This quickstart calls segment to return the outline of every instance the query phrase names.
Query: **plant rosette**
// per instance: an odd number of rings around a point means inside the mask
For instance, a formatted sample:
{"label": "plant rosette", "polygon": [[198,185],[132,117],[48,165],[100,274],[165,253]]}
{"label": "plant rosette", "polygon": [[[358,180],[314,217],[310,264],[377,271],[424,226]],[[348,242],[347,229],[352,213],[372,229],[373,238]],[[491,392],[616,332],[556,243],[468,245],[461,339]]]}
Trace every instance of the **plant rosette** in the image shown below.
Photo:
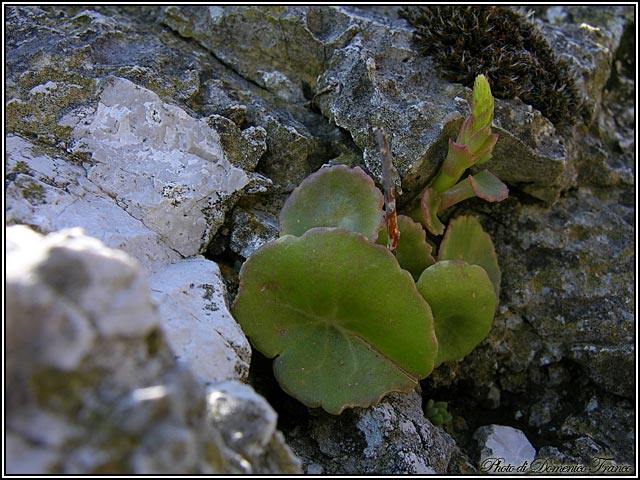
{"label": "plant rosette", "polygon": [[[464,217],[451,224],[440,248],[440,256],[437,263],[432,255],[432,248],[419,224],[404,216],[399,217],[400,238],[396,255],[375,241],[386,243],[380,192],[361,169],[338,166],[322,169],[311,176],[292,193],[281,212],[281,237],[257,250],[241,267],[239,291],[231,310],[254,347],[269,358],[275,358],[273,366],[275,376],[283,390],[309,407],[320,407],[337,415],[347,407],[365,407],[376,403],[390,391],[410,391],[441,362],[460,359],[485,337],[491,327],[496,299],[493,285],[484,268],[496,267],[495,254],[485,257],[464,246],[482,242],[478,249],[483,252],[490,240],[473,217]],[[356,192],[348,202],[342,197],[343,192]],[[329,192],[320,198],[316,197],[317,192]],[[305,231],[295,229],[304,222]]]}

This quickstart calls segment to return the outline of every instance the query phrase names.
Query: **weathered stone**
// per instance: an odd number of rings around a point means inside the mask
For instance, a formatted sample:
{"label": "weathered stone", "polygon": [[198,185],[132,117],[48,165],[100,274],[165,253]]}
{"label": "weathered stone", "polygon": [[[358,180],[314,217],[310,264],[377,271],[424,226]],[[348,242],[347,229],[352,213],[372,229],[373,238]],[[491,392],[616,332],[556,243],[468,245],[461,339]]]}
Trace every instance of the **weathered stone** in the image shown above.
{"label": "weathered stone", "polygon": [[246,459],[246,445],[234,437],[242,423],[223,421],[224,416],[211,416],[204,387],[176,361],[159,325],[146,281],[135,260],[122,252],[110,249],[76,229],[43,237],[24,226],[12,226],[7,229],[7,354],[6,361],[7,399],[7,472],[14,474],[145,474],[298,473],[299,464],[275,429],[276,415],[250,387],[226,384],[220,388],[233,396],[235,412],[251,412],[253,423],[245,419],[243,432],[252,448]]}
{"label": "weathered stone", "polygon": [[247,258],[263,245],[276,239],[279,234],[279,228],[278,219],[266,212],[255,209],[246,210],[239,207],[234,210],[232,218],[232,230],[229,247],[232,251],[245,258]]}
{"label": "weathered stone", "polygon": [[[484,473],[495,474],[499,473],[518,474],[527,472],[536,455],[536,451],[522,431],[509,426],[497,425],[491,425],[479,428],[475,433],[473,437],[477,444],[479,470]],[[525,466],[525,471],[517,470],[520,466]]]}
{"label": "weathered stone", "polygon": [[245,380],[248,373],[251,351],[247,340],[239,326],[230,314],[225,301],[226,290],[217,264],[202,257],[194,257],[172,264],[154,273],[149,280],[154,301],[163,320],[162,327],[169,343],[176,356],[177,361],[192,371],[199,380],[207,384],[230,380]]}
{"label": "weathered stone", "polygon": [[569,167],[565,139],[558,134],[554,125],[539,112],[524,104],[518,99],[507,101],[497,101],[494,119],[495,131],[500,137],[494,149],[493,156],[488,168],[502,180],[535,197],[551,203],[557,200],[560,192],[575,183],[575,176]]}
{"label": "weathered stone", "polygon": [[[582,91],[582,101],[592,117],[599,108],[604,88],[610,77],[614,54],[620,44],[626,24],[633,21],[633,13],[623,6],[610,6],[604,8],[577,7],[552,11],[551,17],[544,12],[542,18],[535,23],[542,30],[558,57],[566,61],[572,70],[572,74]],[[557,21],[563,17],[569,17],[569,21]]]}
{"label": "weathered stone", "polygon": [[[18,376],[13,381],[22,382],[29,373],[21,371],[33,364],[42,364],[65,371],[72,371],[78,368],[91,349],[97,335],[143,336],[159,325],[148,294],[148,288],[138,271],[136,263],[124,253],[107,249],[97,240],[85,236],[77,229],[54,235],[42,241],[39,236],[22,225],[11,228],[13,236],[7,270],[9,303],[7,305],[9,357],[15,363],[10,370]],[[34,335],[41,328],[42,336]],[[111,293],[105,298],[104,289]]]}
{"label": "weathered stone", "polygon": [[210,51],[219,59],[242,75],[287,101],[299,101],[302,97],[303,84],[315,88],[317,76],[324,70],[326,60],[332,49],[348,41],[356,29],[349,17],[334,9],[323,7],[211,7],[206,9],[201,7],[172,6],[165,9],[164,22],[176,30],[184,37],[193,38]]}
{"label": "weathered stone", "polygon": [[[615,393],[631,395],[633,389],[628,372],[633,370],[630,352],[633,348],[633,247],[626,241],[632,237],[632,228],[623,217],[588,190],[580,189],[575,196],[567,197],[553,210],[540,210],[534,206],[522,208],[516,229],[521,232],[517,241],[509,243],[523,253],[521,257],[514,256],[515,250],[511,248],[501,256],[504,270],[514,272],[504,279],[509,288],[510,304],[522,306],[524,316],[552,350],[554,344],[566,349],[569,357],[589,366],[587,370],[600,379],[601,387],[615,389]],[[523,228],[528,221],[545,227],[534,232]]]}
{"label": "weathered stone", "polygon": [[240,455],[242,465],[251,467],[246,473],[263,473],[276,471],[287,474],[302,474],[300,462],[285,443],[281,433],[276,430],[277,415],[264,398],[258,395],[248,386],[233,381],[221,383],[208,388],[207,400],[208,422],[222,430],[223,439],[227,445]]}
{"label": "weathered stone", "polygon": [[6,204],[7,224],[21,223],[30,225],[44,234],[71,227],[82,227],[86,233],[99,239],[112,248],[120,248],[138,259],[147,270],[178,259],[179,255],[162,242],[159,235],[128,214],[87,178],[85,169],[68,161],[61,155],[49,152],[18,136],[8,136],[6,140],[6,154],[5,173],[7,181],[6,190]]}
{"label": "weathered stone", "polygon": [[415,390],[407,394],[390,394],[378,404],[366,409],[357,408],[343,412],[340,416],[333,416],[319,410],[312,411],[307,425],[298,425],[286,434],[290,446],[303,461],[307,473],[321,472],[325,474],[442,474],[447,472],[453,457],[460,455],[455,443],[443,430],[432,425],[423,415],[420,396]]}
{"label": "weathered stone", "polygon": [[184,256],[194,255],[204,248],[224,219],[224,204],[250,182],[246,173],[230,164],[226,158],[218,133],[209,127],[205,121],[192,118],[182,109],[162,102],[156,94],[117,76],[104,80],[97,108],[74,113],[64,118],[62,122],[73,127],[72,137],[76,142],[74,152],[91,152],[91,164],[87,169],[87,177],[108,195],[112,196],[128,213],[158,233],[167,244]]}
{"label": "weathered stone", "polygon": [[148,24],[145,17],[148,12],[144,8],[138,9],[139,18],[135,19],[123,11],[112,9],[103,13],[77,6],[59,6],[52,8],[33,6],[16,6],[8,9],[8,46],[13,50],[7,61],[7,113],[8,131],[33,136],[51,145],[64,145],[72,129],[58,124],[60,118],[70,110],[94,99],[96,79],[112,74],[127,78],[162,95],[165,100],[181,103],[189,103],[199,90],[198,67],[202,52],[179,51],[168,46],[170,39],[158,32],[151,34],[152,25]]}

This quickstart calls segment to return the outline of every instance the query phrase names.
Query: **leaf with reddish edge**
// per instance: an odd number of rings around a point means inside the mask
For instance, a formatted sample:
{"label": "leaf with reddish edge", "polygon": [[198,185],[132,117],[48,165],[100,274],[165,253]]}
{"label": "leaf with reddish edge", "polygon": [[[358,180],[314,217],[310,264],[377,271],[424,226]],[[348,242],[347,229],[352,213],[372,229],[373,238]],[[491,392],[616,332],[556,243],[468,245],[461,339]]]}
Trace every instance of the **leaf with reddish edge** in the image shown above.
{"label": "leaf with reddish edge", "polygon": [[474,192],[477,197],[489,202],[499,202],[507,198],[509,191],[507,185],[502,182],[499,178],[487,170],[484,170],[474,175],[468,177]]}
{"label": "leaf with reddish edge", "polygon": [[[433,248],[426,240],[426,235],[424,230],[420,224],[414,221],[408,216],[400,215],[397,217],[400,236],[396,253],[396,258],[401,267],[411,273],[416,281],[422,272],[436,261],[432,255]],[[380,233],[378,238],[377,243],[381,245],[386,245],[387,239],[387,230],[383,229]]]}
{"label": "leaf with reddish edge", "polygon": [[500,135],[496,134],[491,134],[485,141],[481,148],[475,153],[475,165],[479,165],[487,163],[492,157],[493,150],[498,139]]}
{"label": "leaf with reddish edge", "polygon": [[444,192],[440,194],[440,203],[438,209],[438,213],[460,202],[473,197],[477,195],[475,192],[470,181],[470,175],[468,177],[462,180],[452,187]]}
{"label": "leaf with reddish edge", "polygon": [[468,115],[464,120],[460,128],[458,135],[456,139],[456,143],[460,145],[467,145],[469,141],[474,134],[473,125],[473,115]]}
{"label": "leaf with reddish edge", "polygon": [[447,156],[437,176],[431,185],[431,188],[439,193],[443,192],[455,184],[459,179],[467,168],[471,167],[475,162],[474,156],[467,146],[458,144],[450,139],[449,142],[449,148]]}
{"label": "leaf with reddish edge", "polygon": [[289,234],[299,236],[313,227],[341,227],[361,234],[374,241],[383,225],[384,216],[382,208],[384,200],[383,196],[370,177],[359,167],[351,168],[344,165],[323,168],[306,178],[291,194],[286,201],[280,213],[280,236]]}
{"label": "leaf with reddish edge", "polygon": [[489,202],[500,202],[508,197],[508,187],[494,175],[488,171],[484,170],[475,175],[470,175],[446,191],[440,194],[440,201],[437,214],[438,213],[462,201],[475,196]]}
{"label": "leaf with reddish edge", "polygon": [[[490,149],[492,150],[498,138],[497,134],[495,134],[495,139],[491,132],[491,127],[485,127],[481,130],[480,130],[473,134],[466,145],[474,156],[481,154]],[[476,164],[478,160],[474,160],[474,164]]]}
{"label": "leaf with reddish edge", "polygon": [[441,235],[444,231],[444,227],[437,214],[458,203],[475,196],[489,202],[500,202],[508,197],[508,187],[494,175],[488,171],[484,170],[475,175],[470,175],[442,193],[439,193],[430,188],[425,189],[421,198],[421,213],[422,217],[421,221],[425,227],[434,235]]}
{"label": "leaf with reddish edge", "polygon": [[409,272],[401,269],[393,254],[360,234],[337,228],[313,228],[300,237],[287,235],[263,246],[248,259],[241,268],[239,291],[232,307],[232,313],[255,348],[269,358],[277,357],[273,365],[275,375],[283,390],[310,407],[320,406],[330,413],[339,414],[346,407],[364,407],[374,404],[391,391],[409,391],[432,371],[437,348],[431,309],[419,292]]}
{"label": "leaf with reddish edge", "polygon": [[437,236],[442,235],[444,232],[445,227],[439,219],[437,215],[441,202],[440,194],[431,188],[426,188],[421,197],[421,203],[420,203],[422,218],[422,223],[428,231]]}
{"label": "leaf with reddish edge", "polygon": [[477,265],[485,269],[493,285],[497,299],[500,293],[501,274],[495,249],[491,237],[483,229],[476,217],[464,215],[450,221],[438,252],[438,260],[460,260]]}

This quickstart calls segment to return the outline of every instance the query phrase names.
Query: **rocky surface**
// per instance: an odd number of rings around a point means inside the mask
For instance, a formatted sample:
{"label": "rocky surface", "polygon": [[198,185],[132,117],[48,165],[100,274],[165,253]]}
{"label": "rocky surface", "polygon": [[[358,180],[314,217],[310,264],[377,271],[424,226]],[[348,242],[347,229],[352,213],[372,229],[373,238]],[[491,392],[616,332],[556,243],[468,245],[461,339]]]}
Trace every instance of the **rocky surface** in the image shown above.
{"label": "rocky surface", "polygon": [[[501,135],[489,168],[510,186],[510,198],[496,206],[470,200],[446,213],[476,214],[493,238],[503,274],[501,303],[490,337],[459,364],[444,365],[423,382],[421,391],[389,396],[372,408],[347,410],[339,418],[301,406],[278,390],[268,363],[255,354],[226,309],[233,294],[235,270],[255,250],[278,235],[277,215],[290,190],[324,163],[358,165],[380,179],[374,128],[382,125],[388,134],[403,193],[397,198],[402,209],[435,173],[468,107],[469,88],[447,82],[430,57],[421,55],[413,41],[411,27],[397,16],[397,6],[9,6],[6,10],[6,218],[8,224],[25,224],[44,234],[78,226],[107,247],[76,233],[45,238],[24,234],[14,245],[24,265],[16,281],[34,280],[29,301],[18,296],[8,317],[7,380],[17,396],[9,398],[7,453],[15,472],[471,473],[479,466],[465,454],[473,452],[472,432],[493,423],[522,429],[541,457],[587,465],[595,454],[614,457],[619,464],[633,463],[634,415],[635,26],[632,7],[536,7],[531,17],[556,53],[570,64],[584,105],[573,128],[555,124],[519,100],[496,100],[495,129]],[[59,252],[38,257],[17,248],[52,244],[85,244],[98,265],[120,265],[127,289],[108,275],[111,270],[92,266],[59,275]],[[423,418],[422,405],[429,398],[448,401],[454,419],[446,433]],[[278,426],[302,462],[300,467],[275,429],[274,411],[239,380],[251,383],[278,410]],[[94,279],[98,304],[81,297],[86,274]],[[49,265],[31,276],[24,273],[38,265]],[[73,393],[69,399],[55,393],[57,387]],[[245,419],[260,418],[256,432]]]}
{"label": "rocky surface", "polygon": [[231,317],[226,302],[226,287],[217,264],[202,257],[192,257],[171,264],[153,274],[149,280],[153,300],[163,321],[163,328],[168,342],[178,361],[190,369],[201,382],[208,384],[233,379],[244,381],[248,376],[251,353],[249,344],[238,324]]}
{"label": "rocky surface", "polygon": [[365,472],[389,475],[412,474],[443,474],[449,472],[468,472],[474,469],[447,433],[431,424],[422,414],[421,397],[416,390],[408,394],[391,394],[378,404],[367,409],[353,408],[338,417],[316,409],[305,424],[299,424],[286,434],[291,447],[304,462],[306,474],[342,475],[358,474]]}
{"label": "rocky surface", "polygon": [[11,474],[126,474],[296,473],[300,465],[276,429],[276,412],[249,387],[234,381],[212,383],[207,389],[176,359],[163,331],[145,276],[136,260],[121,251],[107,248],[100,241],[84,235],[80,229],[64,230],[44,237],[25,226],[15,226],[7,228],[7,337],[6,366],[8,393],[6,398],[7,428],[7,472]]}
{"label": "rocky surface", "polygon": [[490,425],[481,427],[474,433],[473,438],[475,442],[478,455],[478,463],[481,472],[493,474],[507,473],[514,474],[527,473],[536,456],[536,451],[522,431],[504,425]]}

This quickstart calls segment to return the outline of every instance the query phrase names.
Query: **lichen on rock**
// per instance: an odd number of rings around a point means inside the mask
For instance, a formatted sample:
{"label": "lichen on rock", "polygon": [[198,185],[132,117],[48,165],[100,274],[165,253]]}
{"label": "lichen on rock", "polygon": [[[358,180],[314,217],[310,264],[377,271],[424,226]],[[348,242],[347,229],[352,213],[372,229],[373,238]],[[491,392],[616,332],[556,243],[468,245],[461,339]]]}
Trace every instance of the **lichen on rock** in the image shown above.
{"label": "lichen on rock", "polygon": [[[6,400],[8,445],[7,471],[12,474],[91,474],[224,473],[299,472],[298,462],[275,429],[275,413],[250,387],[212,382],[208,396],[203,386],[189,371],[177,362],[164,334],[144,275],[135,260],[123,252],[107,248],[97,240],[86,236],[78,229],[64,231],[44,237],[24,226],[14,226],[7,229],[7,380],[11,388]],[[214,392],[222,390],[230,391],[237,409],[251,409],[252,425],[222,421],[229,416],[225,411],[210,413]],[[249,440],[249,431],[260,439],[249,452],[236,442],[236,433],[241,432]]]}
{"label": "lichen on rock", "polygon": [[[442,365],[420,384],[425,397],[447,401],[453,419],[447,435],[425,420],[419,391],[391,395],[375,406],[332,417],[304,407],[274,388],[272,370],[263,371],[226,308],[228,296],[233,296],[234,268],[277,234],[277,216],[288,194],[323,164],[359,166],[379,182],[380,167],[374,129],[382,126],[389,135],[392,158],[401,178],[397,206],[407,206],[437,171],[468,109],[470,89],[448,80],[445,70],[413,42],[414,27],[398,16],[399,6],[18,6],[6,8],[6,223],[28,225],[44,235],[75,226],[104,243],[89,255],[104,270],[100,272],[77,250],[35,255],[41,242],[57,241],[94,248],[96,240],[25,234],[8,243],[8,259],[22,244],[30,253],[19,255],[39,272],[8,277],[11,293],[7,319],[7,455],[13,473],[297,473],[301,469],[285,442],[301,457],[305,473],[474,473],[478,463],[462,454],[477,427],[498,423],[522,429],[540,455],[571,463],[587,462],[594,453],[628,463],[633,461],[634,254],[633,241],[635,166],[635,23],[631,6],[534,6],[527,20],[565,68],[582,108],[565,112],[577,120],[569,127],[532,98],[497,99],[493,129],[500,135],[490,167],[510,187],[510,198],[492,207],[471,200],[450,214],[474,213],[494,239],[502,273],[500,306],[490,336],[461,362]],[[215,382],[247,380],[277,408],[284,435],[260,436],[244,420],[255,412],[272,432],[273,412],[238,385]],[[141,300],[140,269],[150,276],[154,294]],[[83,290],[87,277],[116,290],[113,298],[99,288]],[[214,260],[229,274],[226,294]],[[217,432],[217,420],[239,428]],[[223,405],[235,405],[228,418],[220,414]],[[131,262],[109,248],[124,251],[140,263]]]}

